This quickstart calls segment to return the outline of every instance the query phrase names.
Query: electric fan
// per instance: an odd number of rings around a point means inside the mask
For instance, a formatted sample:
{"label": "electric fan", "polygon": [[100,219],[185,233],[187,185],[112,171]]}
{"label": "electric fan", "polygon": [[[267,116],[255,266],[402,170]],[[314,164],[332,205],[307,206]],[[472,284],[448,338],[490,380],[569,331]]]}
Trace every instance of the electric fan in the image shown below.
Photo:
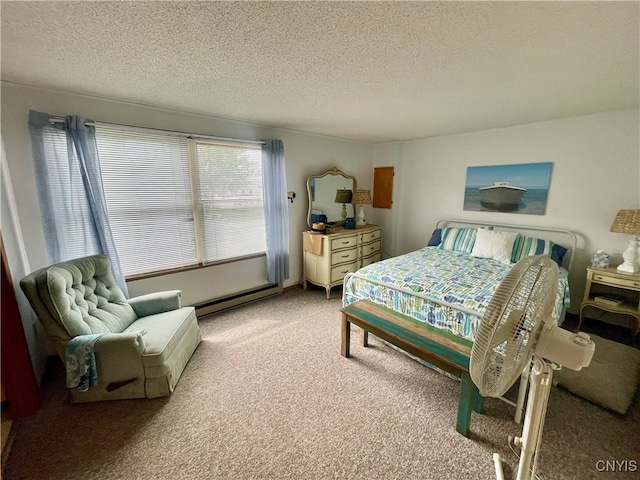
{"label": "electric fan", "polygon": [[[577,371],[589,365],[595,348],[588,335],[581,332],[575,334],[560,328],[551,319],[558,285],[558,266],[547,255],[526,257],[516,263],[500,284],[483,315],[472,349],[470,361],[470,376],[483,396],[500,397],[510,388],[529,363],[533,363],[530,376],[530,387],[525,416],[522,437],[514,438],[514,444],[521,449],[517,480],[525,480],[536,474],[537,456],[551,385],[554,363]],[[499,455],[495,452],[493,456],[498,480],[504,479]]]}

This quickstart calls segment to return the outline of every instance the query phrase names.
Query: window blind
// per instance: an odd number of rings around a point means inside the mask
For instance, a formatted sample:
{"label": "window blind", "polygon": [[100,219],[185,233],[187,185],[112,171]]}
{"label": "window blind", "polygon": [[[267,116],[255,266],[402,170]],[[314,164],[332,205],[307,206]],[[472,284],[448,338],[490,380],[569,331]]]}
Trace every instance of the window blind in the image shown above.
{"label": "window blind", "polygon": [[121,129],[112,126],[96,125],[96,135],[109,220],[125,275],[133,275],[194,265],[199,262],[195,237],[187,138],[165,134]]}
{"label": "window blind", "polygon": [[211,142],[197,141],[195,150],[197,167],[199,217],[203,263],[207,263],[264,252],[266,248],[262,187],[262,154],[260,148],[242,145],[215,144]]}

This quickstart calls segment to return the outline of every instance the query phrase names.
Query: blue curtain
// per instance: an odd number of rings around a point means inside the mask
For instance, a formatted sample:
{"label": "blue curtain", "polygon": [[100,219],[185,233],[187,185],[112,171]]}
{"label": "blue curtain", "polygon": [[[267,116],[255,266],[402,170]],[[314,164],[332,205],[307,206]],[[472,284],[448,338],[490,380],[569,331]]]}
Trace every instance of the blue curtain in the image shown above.
{"label": "blue curtain", "polygon": [[95,136],[95,127],[86,124],[92,121],[79,116],[67,116],[64,122],[50,123],[51,115],[30,110],[29,121],[36,179],[46,243],[50,260],[54,263],[99,253],[109,255],[115,280],[128,298],[128,291],[109,224]]}
{"label": "blue curtain", "polygon": [[289,228],[287,194],[285,163],[283,141],[274,139],[272,140],[265,140],[262,148],[264,213],[265,213],[267,254],[267,281],[274,283],[280,283],[289,278]]}

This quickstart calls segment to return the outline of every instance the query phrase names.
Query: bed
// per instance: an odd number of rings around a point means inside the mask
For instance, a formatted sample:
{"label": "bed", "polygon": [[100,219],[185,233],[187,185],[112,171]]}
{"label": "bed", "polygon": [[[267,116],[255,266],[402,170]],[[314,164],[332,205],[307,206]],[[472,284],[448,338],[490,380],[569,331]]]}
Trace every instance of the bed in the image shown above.
{"label": "bed", "polygon": [[[528,255],[547,254],[559,265],[559,275],[553,319],[559,326],[563,322],[566,309],[570,306],[568,275],[576,245],[576,236],[570,231],[555,228],[525,227],[503,224],[482,225],[462,220],[441,220],[437,225],[433,235],[426,246],[415,251],[366,266],[345,277],[343,293],[343,307],[364,298],[418,321],[460,337],[466,342],[473,342],[484,311],[501,281],[516,261]],[[516,422],[522,418],[523,390],[516,405]]]}

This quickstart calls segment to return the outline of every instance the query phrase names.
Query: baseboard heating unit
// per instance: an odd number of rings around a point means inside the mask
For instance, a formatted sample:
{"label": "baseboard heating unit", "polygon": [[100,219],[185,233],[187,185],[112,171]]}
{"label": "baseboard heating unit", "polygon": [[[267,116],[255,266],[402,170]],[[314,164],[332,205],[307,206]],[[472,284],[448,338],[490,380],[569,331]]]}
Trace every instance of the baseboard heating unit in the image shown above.
{"label": "baseboard heating unit", "polygon": [[202,317],[207,315],[225,310],[282,293],[283,289],[282,284],[269,284],[257,288],[251,289],[227,296],[215,299],[196,305],[195,306],[197,317]]}

